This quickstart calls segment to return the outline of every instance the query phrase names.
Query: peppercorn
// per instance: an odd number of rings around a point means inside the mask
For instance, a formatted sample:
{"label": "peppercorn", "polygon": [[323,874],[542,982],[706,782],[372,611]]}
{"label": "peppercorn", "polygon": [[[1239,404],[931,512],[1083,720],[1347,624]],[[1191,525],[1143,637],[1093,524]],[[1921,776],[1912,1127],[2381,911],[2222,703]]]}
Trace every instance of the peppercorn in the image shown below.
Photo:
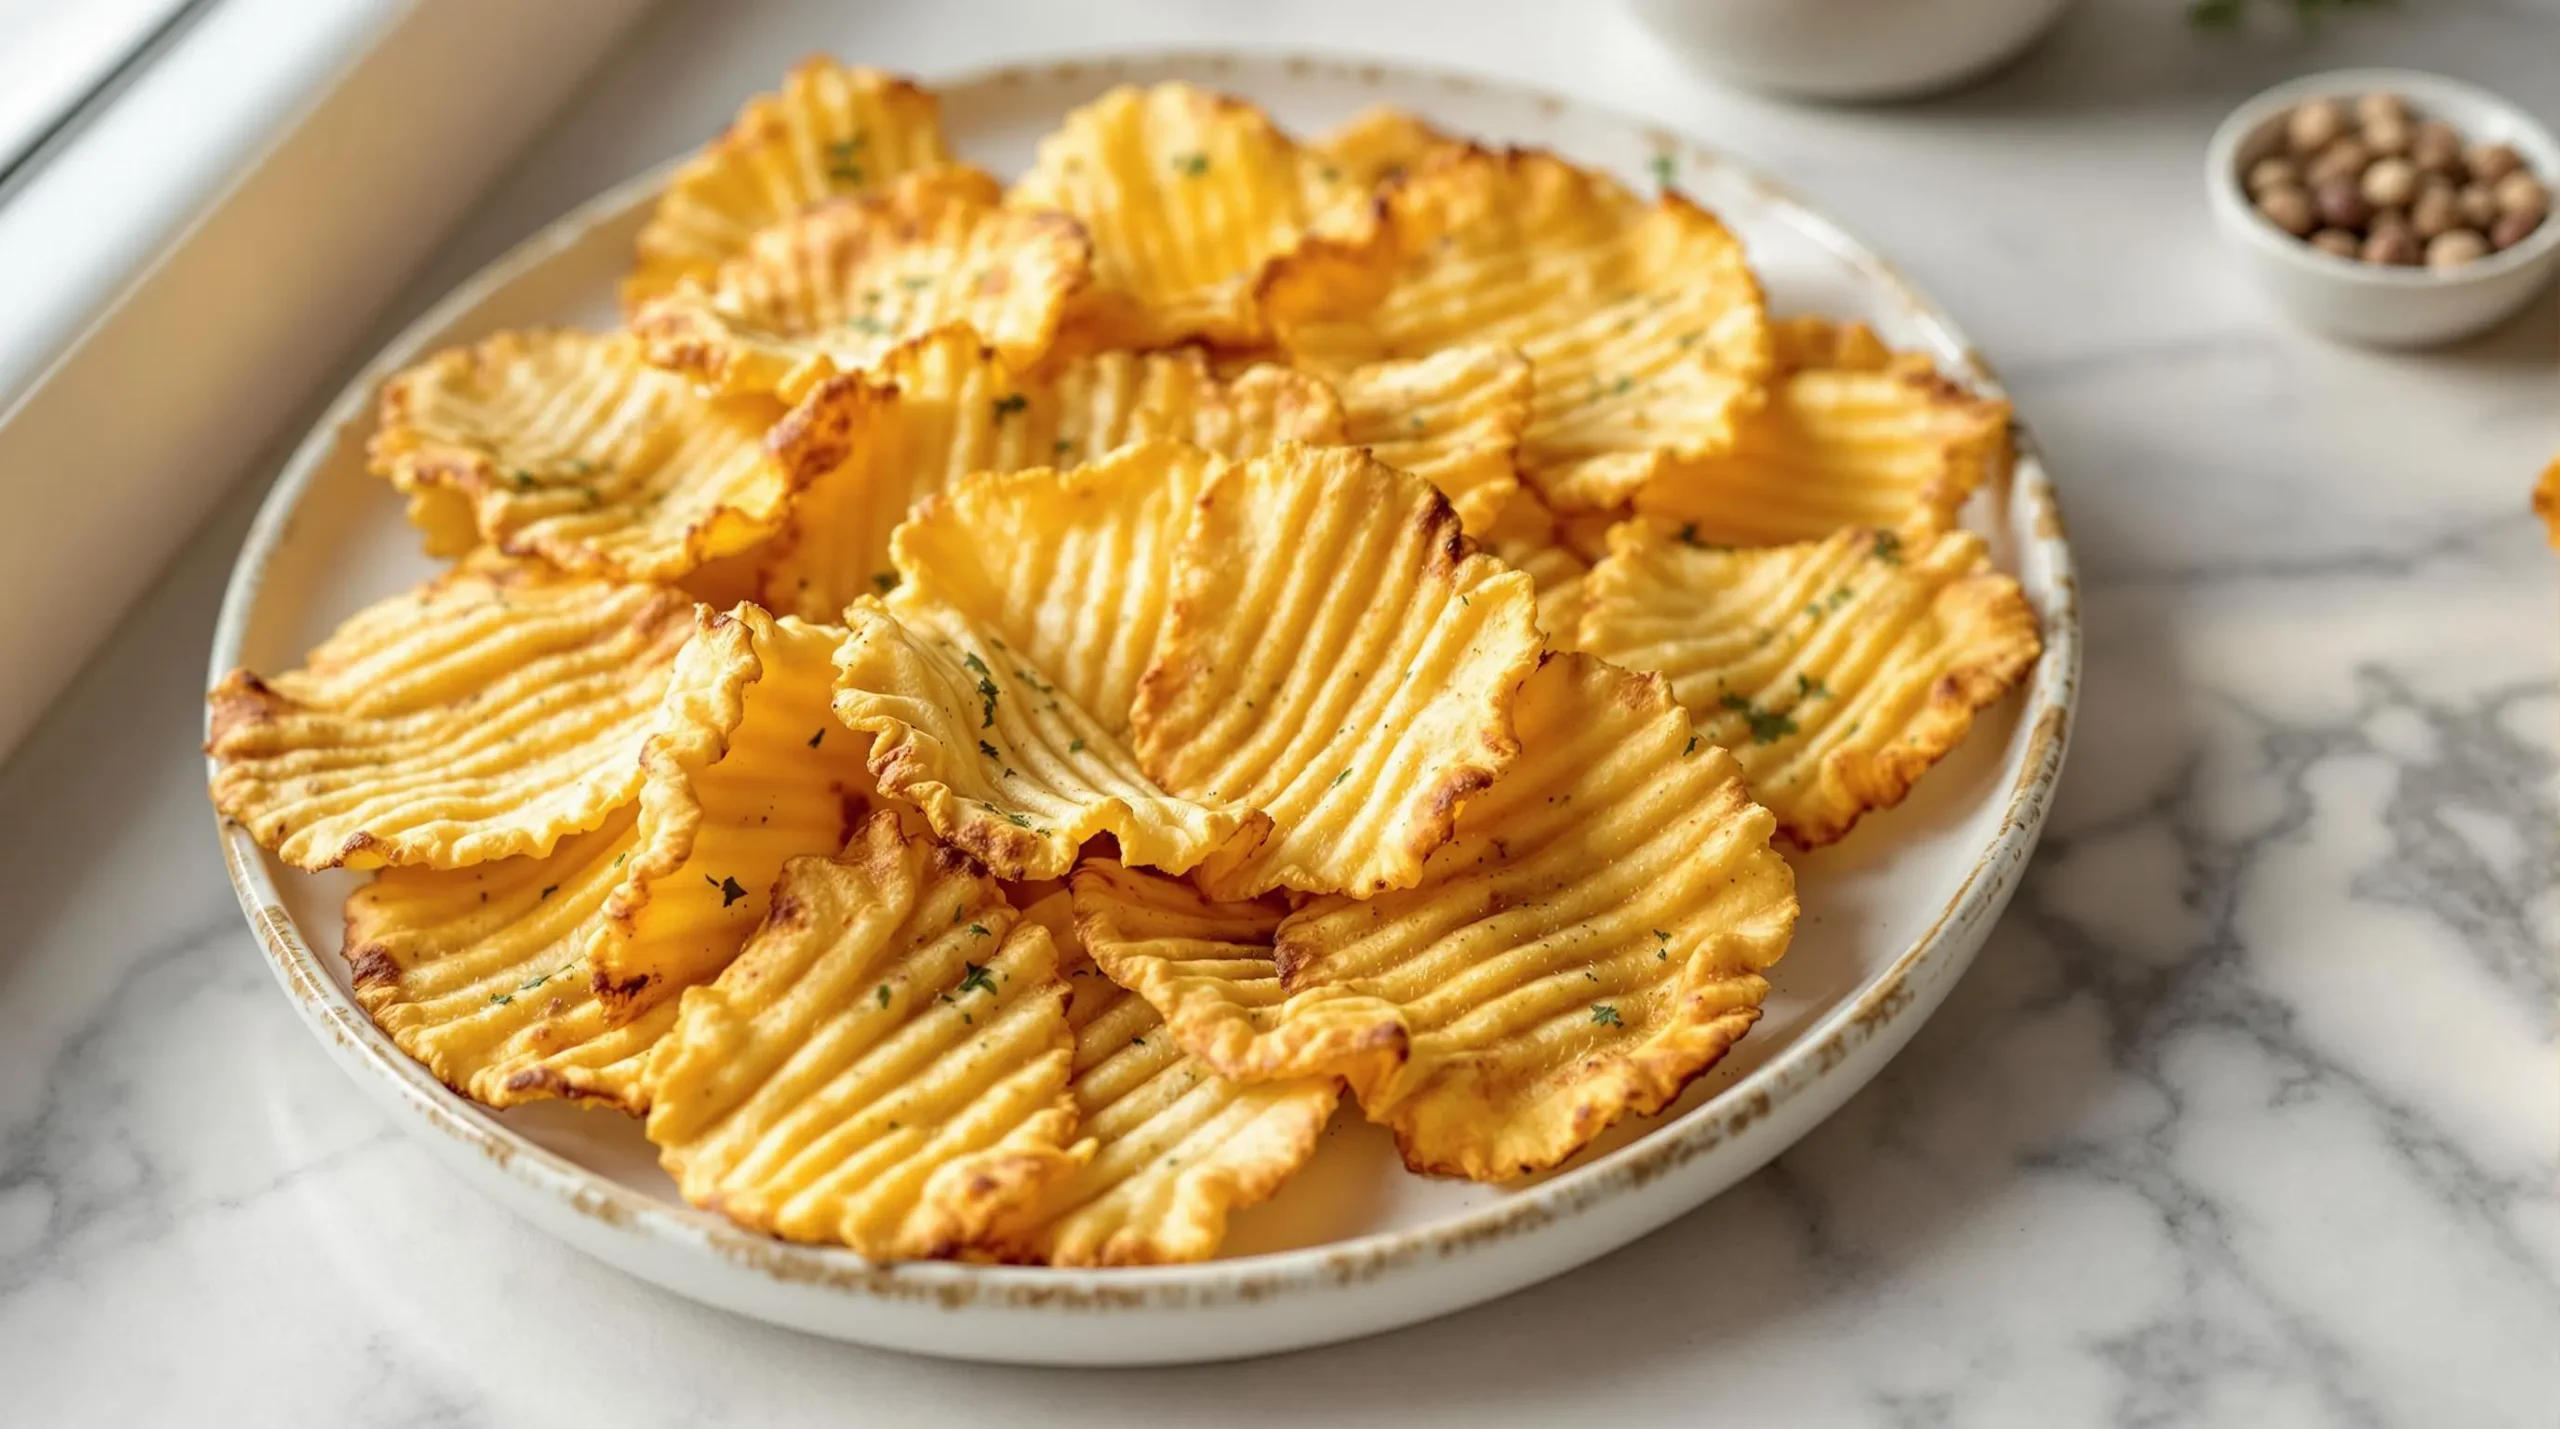
{"label": "peppercorn", "polygon": [[2286,118],[2286,138],[2295,155],[2306,155],[2316,152],[2344,133],[2347,126],[2345,113],[2334,100],[2314,100],[2295,107]]}
{"label": "peppercorn", "polygon": [[2367,236],[2360,255],[2366,263],[2392,265],[2414,265],[2421,261],[2422,250],[2414,233],[2404,226],[2374,231]]}
{"label": "peppercorn", "polygon": [[2358,230],[2365,228],[2372,218],[2372,205],[2354,177],[2339,174],[2323,181],[2313,191],[2314,204],[2321,224],[2331,227]]}
{"label": "peppercorn", "polygon": [[2250,166],[2244,188],[2254,199],[2269,189],[2282,186],[2301,186],[2302,178],[2299,167],[2292,160],[2282,157],[2268,157]]}
{"label": "peppercorn", "polygon": [[2494,184],[2523,167],[2521,157],[2512,146],[2502,143],[2476,145],[2465,153],[2466,164],[2471,177],[2482,182]]}
{"label": "peppercorn", "polygon": [[2508,214],[2500,217],[2492,227],[2489,236],[2492,248],[2501,251],[2513,246],[2537,230],[2543,220],[2541,215]]}
{"label": "peppercorn", "polygon": [[2410,218],[2413,229],[2421,239],[2431,239],[2461,225],[2461,217],[2456,190],[2450,181],[2439,175],[2429,174],[2421,180],[2419,190],[2410,207]]}
{"label": "peppercorn", "polygon": [[2456,228],[2438,235],[2427,243],[2424,255],[2425,264],[2431,269],[2444,270],[2459,267],[2484,257],[2490,250],[2489,241],[2474,229]]}
{"label": "peppercorn", "polygon": [[2548,211],[2549,195],[2543,185],[2530,173],[2517,170],[2496,181],[2493,191],[2501,213],[2526,215],[2538,218]]}
{"label": "peppercorn", "polygon": [[2317,214],[2311,195],[2299,187],[2288,186],[2272,189],[2259,196],[2257,203],[2259,210],[2271,222],[2288,233],[2298,237],[2308,235],[2317,224]]}
{"label": "peppercorn", "polygon": [[2360,254],[2361,241],[2355,233],[2342,228],[2325,228],[2314,233],[2309,240],[2314,247],[2342,258],[2354,261]]}
{"label": "peppercorn", "polygon": [[2358,97],[2355,106],[2355,116],[2359,124],[2368,128],[2381,123],[2407,123],[2409,115],[2405,100],[2399,95],[2387,92],[2375,92]]}
{"label": "peppercorn", "polygon": [[2428,120],[2418,125],[2412,133],[2409,157],[2423,172],[2442,175],[2457,182],[2468,174],[2463,165],[2461,136],[2449,123],[2441,120]]}
{"label": "peppercorn", "polygon": [[2372,119],[2365,121],[2359,132],[2365,146],[2378,156],[2402,156],[2409,152],[2413,142],[2413,127],[2403,118]]}
{"label": "peppercorn", "polygon": [[2413,201],[2417,189],[2418,171],[2406,158],[2391,157],[2378,160],[2363,173],[2361,191],[2366,202],[2376,207],[2404,207]]}
{"label": "peppercorn", "polygon": [[2340,175],[2359,176],[2373,160],[2373,153],[2359,140],[2351,135],[2335,140],[2310,158],[2303,168],[2304,179],[2313,186],[2328,178]]}
{"label": "peppercorn", "polygon": [[2501,209],[2492,184],[2476,180],[2461,188],[2457,194],[2457,208],[2462,221],[2468,226],[2484,229],[2494,224],[2500,215]]}

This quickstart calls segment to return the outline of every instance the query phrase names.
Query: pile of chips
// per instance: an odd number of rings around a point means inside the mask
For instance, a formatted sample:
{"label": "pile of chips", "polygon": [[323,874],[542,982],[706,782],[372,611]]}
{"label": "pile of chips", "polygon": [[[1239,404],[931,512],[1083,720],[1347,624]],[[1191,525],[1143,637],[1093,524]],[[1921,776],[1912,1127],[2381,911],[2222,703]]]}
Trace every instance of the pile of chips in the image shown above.
{"label": "pile of chips", "polygon": [[1753,1025],[1799,911],[1787,854],[1835,840],[1907,790],[2038,657],[2036,616],[1954,514],[2008,468],[2007,413],[1849,323],[1772,319],[1735,236],[1676,192],[1649,199],[1546,153],[1483,149],[1387,111],[1305,144],[1247,103],[1180,84],[1118,90],[1070,114],[1010,189],[949,154],[933,96],[896,78],[814,59],[678,171],[638,241],[623,332],[515,331],[427,359],[387,384],[370,456],[448,572],[354,617],[288,674],[232,673],[210,694],[215,803],[288,866],[380,870],[348,903],[346,952],[357,997],[396,1042],[457,1092],[495,1108],[556,1096],[637,1115],[687,1199],[771,1235],[896,1256],[1103,1266],[1197,1259],[1306,1160],[1345,1090],[1421,1173],[1501,1181],[1557,1166],[1620,1117],[1663,1109]]}

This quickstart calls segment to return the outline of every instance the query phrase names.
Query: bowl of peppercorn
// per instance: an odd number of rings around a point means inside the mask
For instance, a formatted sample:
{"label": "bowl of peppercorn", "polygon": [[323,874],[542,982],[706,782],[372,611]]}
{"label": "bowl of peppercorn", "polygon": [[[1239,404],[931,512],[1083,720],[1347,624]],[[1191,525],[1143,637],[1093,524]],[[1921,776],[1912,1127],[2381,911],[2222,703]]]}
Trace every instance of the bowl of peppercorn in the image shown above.
{"label": "bowl of peppercorn", "polygon": [[2227,242],[2280,307],[2309,327],[2335,337],[2379,346],[2414,346],[2451,341],[2495,325],[2533,298],[2560,262],[2560,222],[2550,213],[2560,181],[2560,140],[2526,111],[2490,92],[2440,75],[2374,68],[2312,75],[2268,90],[2240,107],[2217,130],[2208,148],[2206,176],[2210,207]]}

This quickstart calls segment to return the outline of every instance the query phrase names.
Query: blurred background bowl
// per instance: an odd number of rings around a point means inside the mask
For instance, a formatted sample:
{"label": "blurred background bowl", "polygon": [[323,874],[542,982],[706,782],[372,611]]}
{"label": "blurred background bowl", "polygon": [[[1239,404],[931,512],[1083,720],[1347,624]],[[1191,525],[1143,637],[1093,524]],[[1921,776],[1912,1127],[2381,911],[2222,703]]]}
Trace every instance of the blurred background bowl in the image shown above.
{"label": "blurred background bowl", "polygon": [[2244,174],[2257,159],[2279,152],[2285,115],[2302,102],[2326,97],[2348,102],[2369,93],[2397,93],[2418,117],[2444,119],[2460,131],[2466,144],[2503,143],[2512,146],[2546,187],[2560,191],[2560,140],[2524,109],[2488,91],[2433,73],[2394,69],[2355,69],[2314,74],[2271,88],[2241,105],[2220,125],[2208,145],[2204,176],[2214,221],[2237,258],[2280,309],[2307,327],[2343,340],[2374,346],[2423,346],[2451,341],[2493,327],[2535,297],[2560,261],[2560,214],[2548,218],[2529,236],[2504,251],[2450,270],[2370,264],[2327,253],[2283,231],[2258,211],[2244,190]]}
{"label": "blurred background bowl", "polygon": [[1737,85],[1792,97],[1831,101],[1862,101],[1907,98],[1950,88],[1996,67],[2024,50],[2054,22],[2070,0],[1621,0],[1628,12],[1662,41],[1696,64]]}

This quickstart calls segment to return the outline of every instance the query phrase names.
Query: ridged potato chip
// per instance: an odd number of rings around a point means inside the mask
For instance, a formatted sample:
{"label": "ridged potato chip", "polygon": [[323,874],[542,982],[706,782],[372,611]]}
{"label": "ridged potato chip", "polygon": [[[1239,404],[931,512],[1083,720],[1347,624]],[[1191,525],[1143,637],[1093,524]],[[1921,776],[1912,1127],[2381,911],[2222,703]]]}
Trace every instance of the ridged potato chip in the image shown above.
{"label": "ridged potato chip", "polygon": [[674,1026],[651,1058],[648,1135],[687,1200],[789,1241],[840,1243],[876,1260],[956,1255],[985,1239],[992,1225],[1077,1168],[1090,1149],[1070,1146],[1077,1114],[1067,1091],[1073,1048],[1054,948],[1045,930],[1019,920],[994,882],[947,845],[905,836],[884,812],[865,820],[840,859],[796,857],[784,867],[770,914],[737,959],[712,983],[686,991]]}
{"label": "ridged potato chip", "polygon": [[1735,752],[1756,800],[1772,809],[1787,836],[1807,848],[1841,839],[1864,812],[1897,804],[1920,775],[1961,740],[1977,711],[2022,679],[2040,653],[2039,621],[2015,580],[1993,569],[1981,538],[1971,533],[1845,529],[1817,543],[1717,551],[1692,545],[1658,522],[1636,520],[1613,530],[1610,554],[1587,579],[1578,647],[1623,665],[1662,672],[1707,739]]}
{"label": "ridged potato chip", "polygon": [[1174,617],[1138,692],[1131,718],[1140,762],[1168,790],[1207,802],[1242,802],[1270,813],[1276,829],[1258,848],[1224,850],[1203,865],[1204,886],[1223,897],[1249,897],[1276,887],[1366,894],[1413,883],[1428,852],[1445,839],[1459,804],[1497,778],[1513,756],[1508,703],[1539,652],[1531,582],[1472,549],[1447,502],[1426,483],[1352,449],[1291,447],[1221,472],[1201,497],[1176,569]]}
{"label": "ridged potato chip", "polygon": [[836,656],[835,716],[847,727],[871,738],[870,768],[882,793],[916,803],[935,833],[973,855],[1002,878],[1063,878],[1086,840],[1109,833],[1132,862],[1183,872],[1230,844],[1251,847],[1270,827],[1266,815],[1235,804],[1209,806],[1167,794],[1145,775],[1127,746],[1030,665],[1018,651],[955,611],[915,601],[900,602],[895,615],[875,597],[865,597],[845,612],[850,632]]}
{"label": "ridged potato chip", "polygon": [[1435,128],[1407,110],[1375,105],[1313,143],[1320,162],[1335,169],[1334,177],[1356,190],[1365,201],[1367,189],[1421,168],[1444,155],[1462,153],[1469,147],[1465,142]]}
{"label": "ridged potato chip", "polygon": [[1667,464],[1723,450],[1733,439],[1733,420],[1756,405],[1773,360],[1763,295],[1736,239],[1716,218],[1673,192],[1647,203],[1609,180],[1535,151],[1473,151],[1443,159],[1386,187],[1364,234],[1309,245],[1276,263],[1261,284],[1264,312],[1282,346],[1303,363],[1330,374],[1382,359],[1420,357],[1472,342],[1517,347],[1532,364],[1536,392],[1519,459],[1525,476],[1558,510],[1600,509],[1623,503]]}
{"label": "ridged potato chip", "polygon": [[1060,128],[1042,140],[1034,167],[1013,186],[1008,202],[1025,209],[1062,211],[1080,221],[1092,238],[1097,287],[1089,320],[1112,346],[1159,347],[1195,337],[1223,344],[1250,344],[1262,333],[1253,287],[1269,262],[1295,248],[1312,221],[1340,200],[1343,184],[1323,178],[1326,166],[1246,101],[1176,82],[1145,87],[1123,86],[1068,114]]}
{"label": "ridged potato chip", "polygon": [[1792,872],[1770,844],[1775,821],[1746,795],[1740,766],[1725,752],[1700,740],[1661,682],[1578,654],[1551,655],[1521,688],[1516,715],[1522,754],[1507,774],[1462,811],[1457,836],[1432,856],[1420,885],[1362,901],[1330,896],[1304,904],[1277,929],[1274,956],[1291,997],[1282,1017],[1333,1028],[1333,1045],[1371,1049],[1340,1064],[1367,1115],[1391,1128],[1411,1169],[1497,1181],[1555,1166],[1624,1114],[1657,1112],[1717,1061],[1755,1020],[1768,986],[1761,974],[1785,952],[1797,914]]}
{"label": "ridged potato chip", "polygon": [[848,68],[820,55],[792,69],[778,93],[758,95],[744,106],[727,130],[677,169],[637,241],[637,264],[622,286],[626,312],[673,289],[688,278],[707,279],[721,263],[744,249],[751,236],[828,197],[863,192],[912,171],[936,168],[952,162],[941,130],[938,98],[908,81],[870,69]]}
{"label": "ridged potato chip", "polygon": [[1822,316],[1801,316],[1774,320],[1771,327],[1775,371],[1780,375],[1814,367],[1864,372],[1881,372],[1897,366],[1916,366],[1918,370],[1929,370],[1925,357],[1898,357],[1866,322],[1841,322]]}
{"label": "ridged potato chip", "polygon": [[635,848],[587,941],[587,964],[616,1021],[628,1021],[725,968],[766,913],[772,885],[789,858],[839,850],[876,795],[866,766],[867,740],[837,725],[829,710],[839,629],[772,617],[755,605],[740,605],[725,615],[700,610],[696,633],[679,658],[659,722],[640,759],[645,772]]}
{"label": "ridged potato chip", "polygon": [[309,870],[407,865],[454,868],[511,856],[547,854],[562,836],[595,828],[639,792],[641,751],[678,651],[691,631],[690,603],[674,592],[492,564],[469,566],[357,613],[307,656],[304,667],[269,680],[235,669],[211,690],[207,752],[222,763],[210,786],[213,803],[290,866]]}
{"label": "ridged potato chip", "polygon": [[1552,648],[1571,648],[1578,632],[1582,583],[1592,564],[1566,543],[1566,535],[1552,512],[1533,490],[1524,488],[1512,494],[1487,538],[1486,546],[1498,559],[1530,576],[1535,589],[1538,626]]}
{"label": "ridged potato chip", "polygon": [[2560,459],[2555,459],[2544,471],[2536,487],[2532,501],[2533,507],[2544,521],[2554,548],[2560,548]]}
{"label": "ridged potato chip", "polygon": [[1468,533],[1481,538],[1494,524],[1518,486],[1515,462],[1531,412],[1533,383],[1529,361],[1512,349],[1485,344],[1449,348],[1425,358],[1367,364],[1340,375],[1334,384],[1344,407],[1344,443],[1367,448],[1378,460],[1427,479],[1447,497]]}
{"label": "ridged potato chip", "polygon": [[[472,347],[449,349],[394,377],[383,389],[380,428],[368,447],[373,469],[412,499],[411,511],[428,532],[430,553],[454,555],[478,541],[567,570],[633,581],[673,581],[712,560],[743,550],[778,531],[791,496],[821,473],[768,452],[764,439],[784,411],[768,399],[711,400],[697,396],[683,380],[646,364],[637,341],[627,335],[547,330],[504,333]],[[446,496],[463,518],[452,529],[437,519]]]}
{"label": "ridged potato chip", "polygon": [[546,857],[518,857],[456,870],[386,869],[347,900],[345,949],[356,999],[398,1046],[454,1091],[499,1109],[546,1097],[563,1097],[639,1113],[647,1108],[640,1078],[650,1049],[675,1019],[671,1002],[622,1027],[611,1025],[584,966],[583,940],[635,845],[636,808],[624,807],[596,830],[566,838]]}
{"label": "ridged potato chip", "polygon": [[1770,545],[1819,539],[1844,526],[1945,529],[1974,490],[2007,465],[2009,404],[1975,396],[1925,367],[1900,366],[1874,370],[1806,366],[1773,381],[1766,406],[1739,419],[1732,449],[1678,464],[1652,477],[1636,495],[1636,509],[1688,532],[1691,539],[1726,545]]}
{"label": "ridged potato chip", "polygon": [[852,459],[810,487],[763,561],[762,596],[769,607],[829,621],[859,594],[886,592],[899,581],[889,555],[892,532],[923,500],[974,473],[1014,471],[1097,460],[1124,445],[1152,437],[1176,437],[1230,456],[1253,456],[1283,440],[1339,441],[1340,407],[1322,381],[1276,367],[1255,368],[1225,382],[1215,377],[1197,352],[1099,354],[1033,377],[1016,373],[961,326],[939,331],[891,353],[868,378],[840,377],[822,384],[794,420],[830,417]]}
{"label": "ridged potato chip", "polygon": [[1129,446],[1087,465],[1064,471],[1040,470],[979,476],[923,503],[893,537],[893,557],[902,580],[898,595],[952,608],[999,637],[1114,736],[1129,738],[1129,705],[1171,619],[1174,555],[1198,496],[1221,463],[1208,450],[1159,439]]}
{"label": "ridged potato chip", "polygon": [[1080,944],[1113,981],[1147,1000],[1188,1053],[1223,1076],[1258,1084],[1352,1065],[1403,1046],[1403,1028],[1389,1019],[1359,1016],[1337,1023],[1310,1013],[1310,1005],[1331,995],[1326,989],[1290,1006],[1273,950],[1276,932],[1290,910],[1278,894],[1242,901],[1214,900],[1189,881],[1126,866],[1114,860],[1093,857],[1082,862],[1071,881],[1072,906]]}
{"label": "ridged potato chip", "polygon": [[868,369],[900,344],[952,324],[966,324],[1015,366],[1027,366],[1047,353],[1070,295],[1090,281],[1090,248],[1076,224],[1058,215],[1005,209],[994,181],[973,170],[953,167],[905,175],[877,194],[829,201],[758,235],[707,284],[691,283],[647,305],[633,320],[651,361],[688,376],[707,391],[728,394],[769,392],[794,403],[831,375]]}
{"label": "ridged potato chip", "polygon": [[1071,1092],[1077,1105],[1080,1133],[1096,1145],[1090,1161],[1050,1186],[1038,1203],[995,1229],[991,1238],[1004,1258],[1063,1266],[1126,1266],[1201,1261],[1216,1253],[1232,1211],[1267,1199],[1311,1154],[1340,1097],[1340,1082],[1328,1077],[1244,1085],[1219,1076],[1185,1053],[1147,1001],[1116,985],[1088,962],[1070,966],[1068,1020],[1076,1037]]}

